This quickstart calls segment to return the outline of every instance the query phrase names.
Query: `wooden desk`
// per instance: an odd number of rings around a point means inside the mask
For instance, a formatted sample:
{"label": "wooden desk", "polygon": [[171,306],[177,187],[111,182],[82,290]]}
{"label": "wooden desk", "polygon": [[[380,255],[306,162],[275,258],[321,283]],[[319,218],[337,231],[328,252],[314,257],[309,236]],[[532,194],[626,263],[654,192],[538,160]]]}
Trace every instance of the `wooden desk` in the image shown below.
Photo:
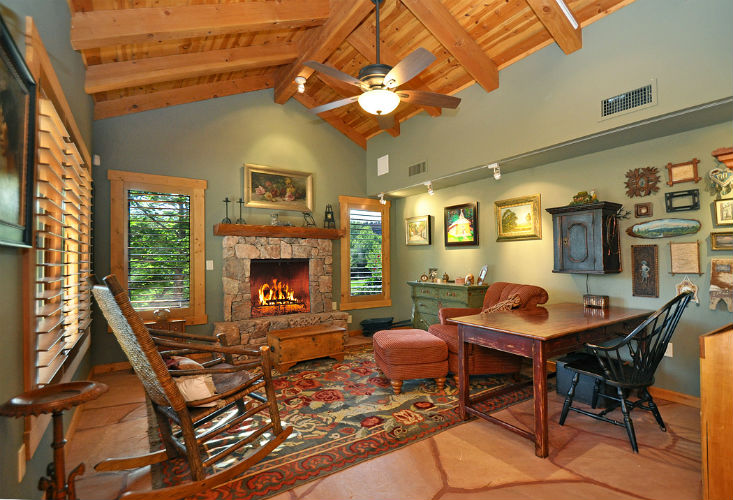
{"label": "wooden desk", "polygon": [[[543,458],[548,456],[547,391],[546,364],[549,357],[563,354],[581,348],[586,342],[598,342],[629,333],[654,311],[614,307],[606,310],[584,308],[582,304],[563,303],[508,313],[497,313],[486,316],[477,315],[453,318],[449,320],[459,324],[459,408],[461,417],[466,420],[471,414],[496,423],[534,442],[536,455]],[[490,397],[491,393],[471,398],[469,392],[467,342],[523,356],[533,359],[534,432],[526,431],[478,410],[474,405],[480,401]]]}

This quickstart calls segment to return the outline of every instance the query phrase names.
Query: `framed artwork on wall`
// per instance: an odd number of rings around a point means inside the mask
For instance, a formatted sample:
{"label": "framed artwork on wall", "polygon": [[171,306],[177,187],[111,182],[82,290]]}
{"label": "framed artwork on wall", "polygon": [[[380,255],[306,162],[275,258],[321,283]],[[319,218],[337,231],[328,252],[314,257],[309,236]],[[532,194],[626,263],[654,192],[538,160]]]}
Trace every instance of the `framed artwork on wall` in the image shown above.
{"label": "framed artwork on wall", "polygon": [[729,232],[710,232],[711,242],[711,250],[724,250],[733,251],[733,231]]}
{"label": "framed artwork on wall", "polygon": [[667,213],[696,210],[700,209],[699,194],[699,189],[691,189],[689,190],[670,192],[665,193],[665,207]]}
{"label": "framed artwork on wall", "polygon": [[718,200],[715,200],[715,221],[717,225],[733,225],[733,199],[722,199]]}
{"label": "framed artwork on wall", "polygon": [[632,275],[632,295],[640,297],[658,297],[659,276],[658,261],[658,249],[657,245],[631,245]]}
{"label": "framed artwork on wall", "polygon": [[540,210],[541,206],[540,194],[526,196],[497,201],[494,202],[495,206],[495,213],[497,229],[497,241],[523,240],[538,239],[542,239],[541,226],[541,214]]}
{"label": "framed artwork on wall", "polygon": [[35,100],[36,84],[12,38],[4,22],[0,16],[0,51],[2,55],[0,63],[0,128],[2,132],[0,140],[0,244],[27,247],[32,245],[32,211],[35,152]]}
{"label": "framed artwork on wall", "polygon": [[651,202],[647,202],[645,203],[639,203],[634,205],[635,215],[636,218],[651,217],[653,214],[653,206]]}
{"label": "framed artwork on wall", "polygon": [[313,212],[313,177],[311,173],[287,170],[252,164],[244,164],[244,195],[245,206],[249,207],[279,210],[288,210]]}
{"label": "framed artwork on wall", "polygon": [[668,178],[667,185],[672,186],[677,183],[690,182],[698,183],[701,179],[698,175],[698,168],[697,168],[699,161],[696,157],[691,160],[676,164],[668,163],[666,166],[668,173]]}
{"label": "framed artwork on wall", "polygon": [[445,246],[474,246],[478,245],[478,203],[468,203],[464,204],[451,206],[444,208],[444,238]]}
{"label": "framed artwork on wall", "polygon": [[410,246],[415,245],[431,245],[431,236],[430,215],[405,218],[405,227],[406,245]]}
{"label": "framed artwork on wall", "polygon": [[670,242],[670,256],[671,274],[701,274],[699,251],[699,241],[693,242]]}

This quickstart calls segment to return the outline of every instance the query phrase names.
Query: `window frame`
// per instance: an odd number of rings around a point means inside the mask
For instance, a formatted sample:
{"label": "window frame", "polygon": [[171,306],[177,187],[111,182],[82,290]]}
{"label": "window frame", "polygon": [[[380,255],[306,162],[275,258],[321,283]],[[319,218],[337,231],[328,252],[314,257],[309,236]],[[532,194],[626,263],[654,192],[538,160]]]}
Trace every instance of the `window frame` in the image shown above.
{"label": "window frame", "polygon": [[[115,170],[108,170],[107,177],[110,182],[110,272],[116,275],[126,290],[128,282],[128,244],[129,211],[127,207],[128,191],[135,190],[182,194],[190,196],[190,304],[188,308],[171,308],[171,317],[185,320],[187,325],[206,324],[208,320],[205,305],[205,192],[208,182],[203,180]],[[155,320],[152,310],[138,311],[144,320]]]}
{"label": "window frame", "polygon": [[[340,263],[340,291],[341,295],[340,310],[346,310],[361,309],[391,306],[390,240],[390,210],[391,204],[388,200],[384,205],[378,199],[344,196],[339,196],[340,216],[340,225],[343,236],[341,240]],[[351,296],[351,264],[350,241],[350,213],[352,209],[380,212],[382,219],[382,294]]]}

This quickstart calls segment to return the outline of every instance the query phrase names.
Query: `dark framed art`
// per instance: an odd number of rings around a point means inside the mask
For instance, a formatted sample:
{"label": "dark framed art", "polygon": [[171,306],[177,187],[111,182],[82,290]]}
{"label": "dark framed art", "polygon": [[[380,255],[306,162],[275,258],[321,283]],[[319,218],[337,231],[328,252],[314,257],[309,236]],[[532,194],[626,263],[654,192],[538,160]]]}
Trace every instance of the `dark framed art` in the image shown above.
{"label": "dark framed art", "polygon": [[666,212],[669,213],[683,211],[697,210],[700,208],[699,193],[699,189],[691,189],[687,190],[670,192],[665,193],[665,204]]}
{"label": "dark framed art", "polygon": [[473,246],[478,245],[478,203],[468,203],[464,204],[451,206],[444,208],[444,238],[445,246]]}
{"label": "dark framed art", "polygon": [[645,203],[639,203],[634,205],[635,216],[636,218],[651,217],[653,214],[653,206],[651,202],[647,202]]}
{"label": "dark framed art", "polygon": [[15,246],[29,247],[32,243],[32,210],[35,150],[35,100],[36,84],[12,38],[2,18],[0,16],[0,54],[2,61],[0,65],[0,244]]}
{"label": "dark framed art", "polygon": [[632,295],[640,297],[659,297],[659,280],[658,249],[658,245],[631,245],[632,275]]}
{"label": "dark framed art", "polygon": [[431,245],[431,238],[430,215],[425,215],[406,218],[405,221],[406,245]]}

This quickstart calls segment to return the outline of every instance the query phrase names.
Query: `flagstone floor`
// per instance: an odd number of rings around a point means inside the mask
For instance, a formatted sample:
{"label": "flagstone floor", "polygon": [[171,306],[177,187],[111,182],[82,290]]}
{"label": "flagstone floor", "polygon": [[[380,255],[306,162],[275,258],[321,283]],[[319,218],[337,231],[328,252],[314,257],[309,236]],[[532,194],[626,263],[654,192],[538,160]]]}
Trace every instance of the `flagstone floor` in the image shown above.
{"label": "flagstone floor", "polygon": [[[660,431],[650,414],[639,410],[633,414],[640,450],[638,455],[631,451],[624,429],[572,413],[563,427],[556,424],[563,400],[553,393],[550,397],[550,455],[546,460],[535,457],[533,447],[528,441],[491,423],[475,420],[455,427],[424,440],[275,496],[272,500],[360,499],[379,500],[404,499],[465,500],[500,499],[619,499],[623,498],[654,499],[700,499],[701,492],[699,409],[661,400],[657,402],[669,430],[665,433]],[[67,464],[74,465],[82,461],[87,464],[87,473],[76,480],[79,499],[113,499],[127,489],[149,489],[151,484],[149,467],[130,472],[95,473],[92,466],[104,458],[140,454],[148,451],[147,423],[143,388],[131,371],[100,374],[95,378],[109,385],[111,391],[84,406],[67,449]],[[528,429],[532,421],[532,402],[528,401],[499,412],[497,416]]]}

